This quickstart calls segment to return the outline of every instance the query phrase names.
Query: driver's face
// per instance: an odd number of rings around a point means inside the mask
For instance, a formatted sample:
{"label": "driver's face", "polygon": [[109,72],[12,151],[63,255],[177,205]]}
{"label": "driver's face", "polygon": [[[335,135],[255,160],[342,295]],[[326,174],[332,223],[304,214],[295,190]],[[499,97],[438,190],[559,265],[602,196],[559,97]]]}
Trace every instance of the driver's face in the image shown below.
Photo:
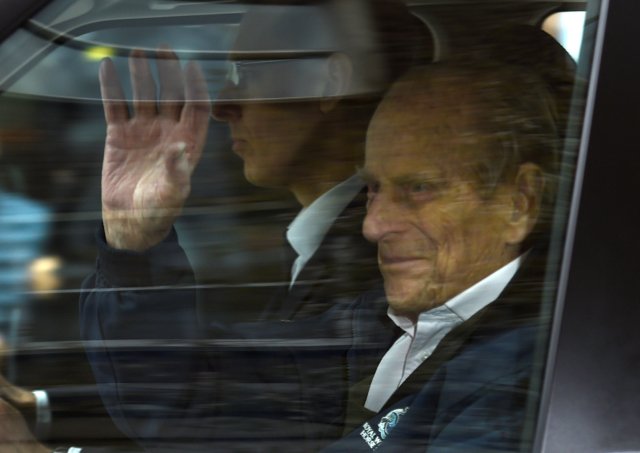
{"label": "driver's face", "polygon": [[264,102],[237,101],[223,102],[219,101],[214,104],[213,114],[215,119],[229,123],[233,151],[244,161],[244,174],[247,180],[257,186],[286,188],[293,184],[295,178],[305,174],[305,153],[309,141],[313,139],[322,119],[322,113],[315,103],[285,102],[276,103]]}
{"label": "driver's face", "polygon": [[[233,151],[241,157],[244,163],[244,173],[247,180],[257,186],[289,188],[296,178],[304,177],[310,147],[317,136],[323,117],[318,101],[297,99],[296,87],[313,88],[313,77],[321,73],[327,58],[286,58],[282,59],[266,56],[262,59],[255,57],[272,49],[264,49],[264,34],[269,30],[264,17],[257,29],[252,16],[247,16],[241,25],[234,48],[234,52],[253,52],[252,58],[230,61],[230,70],[227,82],[213,106],[213,117],[229,125],[233,146]],[[294,42],[289,48],[295,48]]]}

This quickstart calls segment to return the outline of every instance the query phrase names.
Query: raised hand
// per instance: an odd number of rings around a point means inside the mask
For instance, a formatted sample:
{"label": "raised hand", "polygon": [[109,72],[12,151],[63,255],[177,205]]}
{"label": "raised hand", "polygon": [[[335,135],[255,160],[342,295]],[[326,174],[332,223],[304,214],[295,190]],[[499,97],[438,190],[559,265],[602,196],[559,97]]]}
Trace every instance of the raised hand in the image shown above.
{"label": "raised hand", "polygon": [[196,63],[188,63],[183,71],[175,54],[165,47],[157,52],[157,64],[160,86],[160,99],[156,101],[156,86],[143,51],[133,50],[129,62],[133,92],[133,111],[130,115],[114,65],[109,59],[104,60],[100,69],[100,83],[107,128],[102,175],[102,213],[107,242],[113,248],[143,251],[162,241],[169,231],[190,192],[191,175],[199,160],[205,143],[210,112],[210,104],[204,76]]}

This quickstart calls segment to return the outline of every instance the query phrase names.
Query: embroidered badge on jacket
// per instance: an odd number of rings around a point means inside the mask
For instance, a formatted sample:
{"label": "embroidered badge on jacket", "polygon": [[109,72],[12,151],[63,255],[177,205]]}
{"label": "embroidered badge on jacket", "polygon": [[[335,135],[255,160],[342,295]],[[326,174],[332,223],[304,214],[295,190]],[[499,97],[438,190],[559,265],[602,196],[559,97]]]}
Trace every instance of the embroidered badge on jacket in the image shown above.
{"label": "embroidered badge on jacket", "polygon": [[409,407],[403,409],[401,408],[393,410],[383,417],[378,424],[378,430],[381,438],[385,439],[391,430],[396,427],[399,422],[401,416],[405,414],[408,411]]}

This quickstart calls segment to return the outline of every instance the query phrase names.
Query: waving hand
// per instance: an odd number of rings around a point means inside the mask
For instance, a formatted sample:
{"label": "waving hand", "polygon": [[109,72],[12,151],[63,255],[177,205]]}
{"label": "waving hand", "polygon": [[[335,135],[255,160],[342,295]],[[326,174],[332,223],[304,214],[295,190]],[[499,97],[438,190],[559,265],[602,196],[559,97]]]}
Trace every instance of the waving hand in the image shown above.
{"label": "waving hand", "polygon": [[142,251],[160,242],[168,233],[190,192],[191,175],[199,160],[205,143],[210,111],[210,104],[204,76],[196,63],[190,63],[183,69],[174,53],[165,48],[158,50],[157,64],[160,86],[160,99],[156,100],[156,86],[147,60],[142,51],[133,50],[129,62],[134,99],[130,115],[113,63],[107,58],[100,67],[100,83],[107,128],[102,175],[102,213],[107,242],[114,248]]}

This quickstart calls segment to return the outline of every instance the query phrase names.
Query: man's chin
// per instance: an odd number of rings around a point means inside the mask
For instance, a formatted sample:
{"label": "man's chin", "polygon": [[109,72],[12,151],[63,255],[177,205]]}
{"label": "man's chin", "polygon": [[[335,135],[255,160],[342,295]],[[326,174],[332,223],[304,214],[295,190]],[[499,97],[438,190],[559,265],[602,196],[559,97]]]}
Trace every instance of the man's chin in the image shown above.
{"label": "man's chin", "polygon": [[244,171],[244,175],[246,180],[253,185],[258,187],[267,188],[276,188],[280,187],[275,183],[273,176],[268,174],[264,169],[257,169],[254,167],[248,166],[245,162]]}
{"label": "man's chin", "polygon": [[436,288],[431,288],[423,286],[419,287],[411,284],[414,282],[389,282],[385,279],[385,294],[389,305],[396,313],[413,317],[438,305],[437,300],[438,300]]}
{"label": "man's chin", "polygon": [[409,285],[403,285],[396,283],[389,283],[385,281],[385,290],[386,298],[390,307],[398,314],[403,314],[409,312],[415,312],[417,303],[416,299],[418,291],[408,288]]}

